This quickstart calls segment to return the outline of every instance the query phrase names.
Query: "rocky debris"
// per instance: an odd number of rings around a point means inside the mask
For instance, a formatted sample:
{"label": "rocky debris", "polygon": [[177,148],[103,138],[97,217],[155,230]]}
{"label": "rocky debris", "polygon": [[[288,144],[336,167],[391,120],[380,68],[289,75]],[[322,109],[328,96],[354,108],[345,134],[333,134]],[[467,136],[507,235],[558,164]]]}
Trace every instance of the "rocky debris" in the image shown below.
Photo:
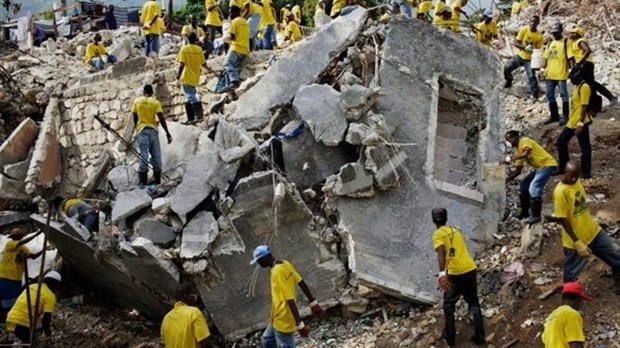
{"label": "rocky debris", "polygon": [[219,233],[218,224],[212,213],[204,211],[197,214],[186,226],[183,230],[183,236],[181,242],[181,246],[180,257],[183,259],[190,259],[202,256],[203,253],[209,251],[211,245],[218,236]]}
{"label": "rocky debris", "polygon": [[341,91],[341,108],[344,113],[347,120],[358,120],[361,116],[366,114],[370,110],[370,106],[374,104],[374,100],[378,95],[378,90],[369,89],[359,84],[355,84],[353,85],[343,85]]}
{"label": "rocky debris", "polygon": [[363,166],[357,163],[349,163],[342,167],[337,175],[331,176],[327,179],[325,185],[322,190],[327,194],[353,197],[355,198],[370,197],[374,196],[373,182],[373,178],[372,174],[366,171]]}
{"label": "rocky debris", "polygon": [[136,169],[130,166],[119,166],[110,170],[107,175],[107,181],[109,189],[115,192],[124,192],[138,186],[139,182],[138,173]]}
{"label": "rocky debris", "polygon": [[118,195],[112,211],[112,222],[119,222],[149,207],[152,203],[152,198],[142,189],[136,188],[130,191],[123,192]]}
{"label": "rocky debris", "polygon": [[313,84],[314,85],[303,86],[296,92],[293,104],[295,111],[304,121],[314,136],[315,140],[319,141],[328,146],[337,146],[343,139],[348,126],[347,121],[339,107],[340,93],[329,86]]}
{"label": "rocky debris", "polygon": [[152,218],[146,218],[137,222],[134,228],[135,233],[139,236],[145,238],[149,240],[153,243],[157,245],[167,246],[174,242],[177,236],[174,232],[172,227]]}
{"label": "rocky debris", "polygon": [[27,118],[19,124],[19,125],[4,142],[0,147],[0,166],[4,166],[7,164],[13,164],[22,161],[26,159],[31,149],[34,145],[39,131],[39,127],[31,118]]}
{"label": "rocky debris", "polygon": [[353,122],[349,124],[349,125],[345,139],[347,143],[354,145],[362,145],[363,141],[370,136],[373,131],[370,127],[362,123]]}
{"label": "rocky debris", "polygon": [[26,214],[21,212],[5,210],[6,211],[0,211],[0,228],[4,230],[9,230],[11,226],[29,221],[29,216]]}

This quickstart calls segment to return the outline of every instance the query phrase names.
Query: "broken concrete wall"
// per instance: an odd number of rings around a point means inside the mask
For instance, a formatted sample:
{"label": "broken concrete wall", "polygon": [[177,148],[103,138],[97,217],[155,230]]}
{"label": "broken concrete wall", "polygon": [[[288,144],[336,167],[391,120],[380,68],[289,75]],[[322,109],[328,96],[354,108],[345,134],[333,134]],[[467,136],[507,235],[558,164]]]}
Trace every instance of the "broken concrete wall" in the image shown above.
{"label": "broken concrete wall", "polygon": [[25,118],[11,134],[7,140],[0,146],[0,167],[9,164],[17,163],[26,159],[30,150],[35,143],[39,129],[36,123],[31,118]]}
{"label": "broken concrete wall", "polygon": [[58,140],[60,116],[59,101],[57,98],[51,98],[46,110],[39,135],[35,144],[32,159],[29,166],[26,181],[26,192],[30,194],[34,193],[37,187],[46,188],[50,188],[55,184],[60,182],[62,170],[60,151]]}
{"label": "broken concrete wall", "polygon": [[[477,47],[474,42],[417,21],[403,20],[392,20],[383,47],[382,61],[378,77],[382,91],[374,108],[395,131],[393,135],[396,142],[409,144],[400,148],[408,158],[404,165],[409,174],[402,173],[398,188],[377,193],[372,200],[337,197],[330,202],[337,210],[340,230],[349,241],[349,266],[360,282],[409,299],[431,303],[438,299],[435,276],[437,272],[435,256],[431,241],[431,235],[435,228],[429,215],[433,207],[446,207],[449,215],[448,223],[460,227],[467,236],[467,242],[472,252],[476,250],[476,245],[472,238],[485,239],[496,231],[504,206],[504,179],[483,169],[485,163],[499,160],[500,154],[494,145],[502,136],[503,115],[500,110],[499,93],[499,61],[488,51]],[[474,184],[469,186],[461,186],[438,180],[434,163],[436,153],[450,152],[449,148],[435,148],[442,145],[436,140],[441,128],[438,124],[439,78],[443,84],[453,81],[454,89],[478,96],[485,110],[476,127],[464,130],[477,133],[474,153],[466,154],[474,163]],[[415,39],[416,45],[410,45],[411,34]]]}

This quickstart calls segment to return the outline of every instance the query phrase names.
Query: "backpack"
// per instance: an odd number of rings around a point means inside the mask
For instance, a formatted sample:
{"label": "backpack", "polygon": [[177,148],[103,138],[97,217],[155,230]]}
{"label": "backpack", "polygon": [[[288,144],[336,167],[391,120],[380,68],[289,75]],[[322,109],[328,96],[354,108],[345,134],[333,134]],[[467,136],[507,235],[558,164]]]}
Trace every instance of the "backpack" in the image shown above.
{"label": "backpack", "polygon": [[[602,110],[602,98],[590,84],[591,94],[588,103],[587,110],[594,116]],[[580,91],[580,89],[582,85],[587,82],[584,82],[578,86],[578,94]]]}

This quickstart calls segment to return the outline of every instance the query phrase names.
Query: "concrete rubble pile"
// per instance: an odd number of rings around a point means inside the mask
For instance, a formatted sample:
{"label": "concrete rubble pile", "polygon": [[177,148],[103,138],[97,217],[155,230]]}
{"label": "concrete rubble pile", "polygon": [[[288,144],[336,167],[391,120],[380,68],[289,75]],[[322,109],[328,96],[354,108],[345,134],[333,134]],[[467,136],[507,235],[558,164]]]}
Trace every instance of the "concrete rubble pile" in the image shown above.
{"label": "concrete rubble pile", "polygon": [[[182,278],[196,283],[214,325],[231,340],[263,327],[269,315],[269,277],[248,264],[254,247],[267,242],[278,257],[292,260],[321,303],[328,307],[340,303],[355,304],[358,314],[366,303],[353,299],[347,285],[362,285],[411,301],[430,304],[439,300],[435,287],[430,212],[434,206],[444,206],[470,239],[483,240],[495,235],[504,207],[504,173],[494,164],[502,155],[495,145],[502,133],[503,118],[499,99],[500,78],[497,74],[499,63],[491,52],[479,50],[474,42],[414,21],[395,19],[386,26],[371,21],[365,9],[359,8],[323,26],[313,36],[280,53],[271,67],[267,52],[252,53],[241,77],[253,83],[203,125],[182,126],[183,101],[174,84],[175,68],[170,65],[153,72],[143,57],[130,58],[105,72],[79,78],[50,101],[43,123],[28,129],[32,141],[8,161],[0,148],[0,160],[5,167],[28,160],[29,165],[24,177],[26,195],[38,197],[42,212],[46,208],[42,196],[52,185],[67,198],[78,193],[112,201],[111,219],[101,219],[98,233],[91,233],[64,215],[52,223],[49,238],[81,278],[119,305],[159,319],[171,304],[175,287]],[[161,138],[165,182],[159,186],[137,187],[137,156],[93,118],[98,115],[130,142],[133,125],[128,114],[131,100],[144,82],[154,83],[174,141],[169,145]],[[210,90],[216,74],[210,73],[200,83],[203,104],[216,97]],[[476,49],[477,55],[462,64],[444,64],[461,61]],[[31,219],[44,226],[45,216],[35,213]],[[222,58],[215,58],[208,66],[218,67]],[[409,44],[412,34],[417,38],[415,48]]]}

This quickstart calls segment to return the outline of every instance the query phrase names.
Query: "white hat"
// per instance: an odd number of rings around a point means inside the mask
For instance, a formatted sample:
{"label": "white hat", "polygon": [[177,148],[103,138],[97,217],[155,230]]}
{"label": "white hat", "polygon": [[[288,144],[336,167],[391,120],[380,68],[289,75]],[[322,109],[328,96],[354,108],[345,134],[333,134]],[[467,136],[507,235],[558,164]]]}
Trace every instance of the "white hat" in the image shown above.
{"label": "white hat", "polygon": [[61,282],[62,277],[61,276],[57,271],[49,271],[49,272],[45,274],[44,279],[49,278],[49,279],[53,279],[59,282]]}

